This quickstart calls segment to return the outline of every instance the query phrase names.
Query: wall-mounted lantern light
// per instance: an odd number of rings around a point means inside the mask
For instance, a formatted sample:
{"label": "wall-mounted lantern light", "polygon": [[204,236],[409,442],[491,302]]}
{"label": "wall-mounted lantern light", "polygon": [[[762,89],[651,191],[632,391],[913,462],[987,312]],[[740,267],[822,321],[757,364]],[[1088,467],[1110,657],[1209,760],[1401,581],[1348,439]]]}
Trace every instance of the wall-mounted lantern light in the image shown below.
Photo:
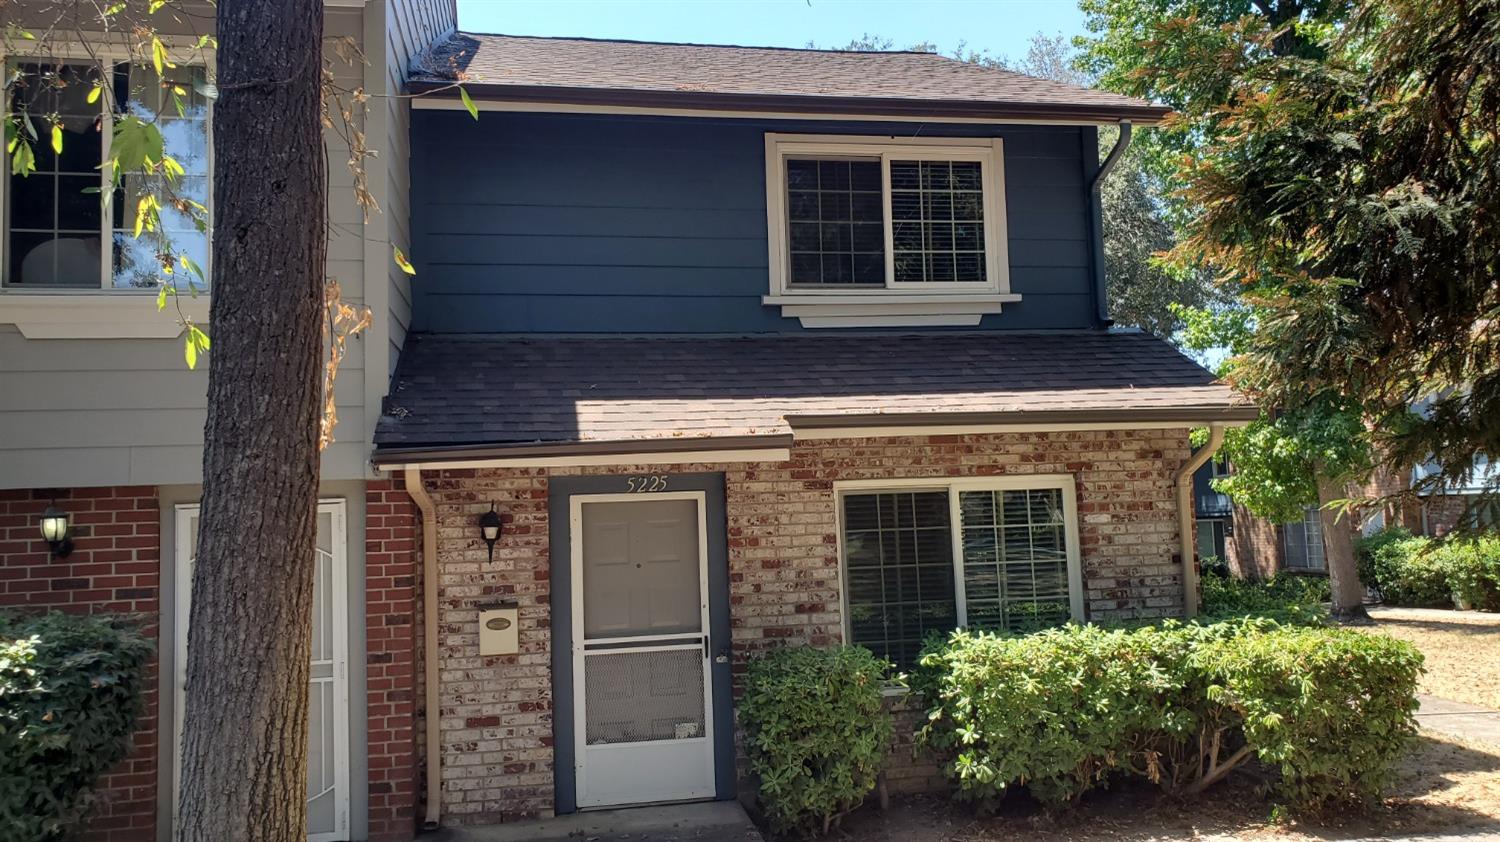
{"label": "wall-mounted lantern light", "polygon": [[74,548],[69,536],[69,519],[67,514],[53,506],[48,506],[41,516],[40,527],[43,538],[48,544],[54,558],[62,558],[68,556]]}
{"label": "wall-mounted lantern light", "polygon": [[491,510],[480,516],[479,523],[482,537],[488,547],[489,561],[493,562],[494,547],[502,532],[502,521],[500,516],[496,511],[493,502]]}

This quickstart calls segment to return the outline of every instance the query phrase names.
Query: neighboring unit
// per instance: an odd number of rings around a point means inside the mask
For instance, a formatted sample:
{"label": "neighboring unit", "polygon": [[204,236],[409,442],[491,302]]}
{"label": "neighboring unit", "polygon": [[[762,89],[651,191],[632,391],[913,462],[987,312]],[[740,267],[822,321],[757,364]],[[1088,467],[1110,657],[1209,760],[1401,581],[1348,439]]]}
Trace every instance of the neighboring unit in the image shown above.
{"label": "neighboring unit", "polygon": [[[1295,522],[1279,523],[1255,515],[1212,487],[1213,480],[1230,474],[1231,466],[1222,454],[1199,468],[1193,479],[1198,558],[1221,560],[1234,575],[1251,579],[1267,578],[1283,572],[1327,575],[1326,551],[1318,508],[1309,506]],[[1409,491],[1415,495],[1357,511],[1348,527],[1356,538],[1389,527],[1402,527],[1418,535],[1440,538],[1462,527],[1493,530],[1500,525],[1500,503],[1483,497],[1484,490],[1493,483],[1491,463],[1482,457],[1475,461],[1473,475],[1467,483],[1458,487],[1438,485],[1436,468],[1431,463],[1414,468],[1406,478],[1378,468],[1359,493],[1376,500]]]}
{"label": "neighboring unit", "polygon": [[[204,85],[213,69],[176,53],[163,78],[129,63],[129,38],[94,32],[87,4],[78,4],[79,21],[57,21],[58,3],[7,3],[4,21],[48,32],[45,54],[23,51],[40,43],[8,38],[18,52],[6,57],[12,107],[58,117],[65,136],[61,157],[39,143],[37,173],[0,176],[6,223],[0,242],[0,607],[141,615],[157,640],[156,677],[131,758],[102,782],[104,799],[87,821],[85,839],[169,840],[175,813],[190,574],[196,540],[207,379],[206,365],[186,368],[176,313],[157,311],[155,258],[132,237],[123,193],[101,214],[99,165],[113,115],[88,94],[93,79],[107,79],[130,110],[159,114],[168,152],[184,165],[183,191],[211,206],[213,104]],[[384,211],[365,224],[341,163],[350,156],[338,132],[328,132],[330,169],[328,274],[340,282],[345,299],[372,307],[375,322],[351,347],[337,377],[337,440],[323,453],[316,563],[308,802],[311,840],[410,839],[417,786],[413,689],[417,617],[409,498],[369,465],[373,431],[411,312],[408,278],[392,261],[392,245],[410,248],[406,206],[409,102],[399,96],[412,57],[455,30],[454,0],[328,0],[325,59],[339,86],[375,94],[364,130],[379,156],[366,160],[369,187]],[[172,4],[153,18],[178,47],[194,44],[215,9]],[[74,551],[52,560],[37,526],[49,504],[69,515]],[[180,223],[172,241],[207,269],[209,238]],[[188,315],[208,330],[209,291],[182,301]],[[366,61],[352,65],[338,57],[340,42],[357,45]],[[181,114],[166,101],[166,83],[185,91]],[[46,83],[52,73],[70,82],[59,90]],[[57,33],[86,32],[76,44]]]}

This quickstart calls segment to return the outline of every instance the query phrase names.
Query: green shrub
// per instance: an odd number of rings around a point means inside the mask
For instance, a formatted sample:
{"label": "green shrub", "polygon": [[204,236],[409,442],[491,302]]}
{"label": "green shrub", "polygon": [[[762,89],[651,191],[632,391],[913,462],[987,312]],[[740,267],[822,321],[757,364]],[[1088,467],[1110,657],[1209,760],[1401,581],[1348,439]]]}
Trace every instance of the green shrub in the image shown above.
{"label": "green shrub", "polygon": [[1451,590],[1445,569],[1434,552],[1435,542],[1424,537],[1399,537],[1375,542],[1369,554],[1373,580],[1385,602],[1397,605],[1427,606],[1448,604],[1451,598]]}
{"label": "green shrub", "polygon": [[1314,615],[1321,614],[1321,604],[1330,600],[1330,589],[1327,577],[1281,574],[1268,580],[1256,582],[1226,576],[1206,575],[1201,578],[1203,614],[1210,617],[1226,617],[1286,612]]}
{"label": "green shrub", "polygon": [[1357,538],[1354,543],[1354,549],[1358,574],[1362,582],[1368,587],[1379,587],[1375,565],[1375,556],[1383,550],[1387,545],[1411,539],[1413,535],[1408,529],[1398,526],[1391,526]]}
{"label": "green shrub", "polygon": [[930,715],[921,738],[930,746],[953,754],[950,770],[958,781],[960,797],[987,805],[1015,784],[1025,783],[1035,797],[1047,804],[1065,803],[1088,791],[1121,765],[1149,766],[1162,741],[1160,731],[1182,739],[1197,727],[1192,711],[1181,707],[1186,681],[1187,638],[1181,628],[1104,629],[1096,626],[1071,626],[1018,637],[956,631],[944,647],[923,657],[916,682],[929,693]]}
{"label": "green shrub", "polygon": [[1455,606],[1486,611],[1500,611],[1500,538],[1485,537],[1481,538],[1448,540],[1433,550],[1435,562],[1445,575]]}
{"label": "green shrub", "polygon": [[773,651],[751,663],[745,679],[745,693],[738,706],[751,768],[759,779],[759,799],[774,832],[823,833],[843,815],[860,805],[875,785],[892,731],[891,716],[883,710],[883,680],[892,665],[861,647],[831,648],[789,647]]}
{"label": "green shrub", "polygon": [[1126,631],[1074,626],[1022,637],[957,632],[944,646],[923,656],[915,685],[924,688],[931,713],[920,739],[946,754],[961,797],[986,804],[1020,783],[1045,804],[1064,804],[1117,776],[1141,777],[1181,794],[1195,794],[1255,756],[1280,773],[1280,793],[1296,808],[1311,808],[1330,801],[1371,796],[1386,779],[1414,730],[1415,684],[1422,657],[1408,643],[1344,629],[1285,626],[1267,619],[1247,618],[1208,624],[1165,624]]}
{"label": "green shrub", "polygon": [[1377,798],[1415,734],[1416,688],[1423,656],[1407,642],[1345,629],[1280,628],[1264,633],[1212,640],[1195,652],[1194,669],[1208,679],[1208,698],[1222,721],[1234,721],[1246,747],[1267,766],[1280,772],[1278,794],[1289,803],[1300,808]]}
{"label": "green shrub", "polygon": [[61,838],[69,822],[76,819],[98,777],[127,755],[136,721],[142,710],[142,694],[152,646],[129,626],[113,618],[54,614],[25,617],[0,613],[0,838],[29,842]]}

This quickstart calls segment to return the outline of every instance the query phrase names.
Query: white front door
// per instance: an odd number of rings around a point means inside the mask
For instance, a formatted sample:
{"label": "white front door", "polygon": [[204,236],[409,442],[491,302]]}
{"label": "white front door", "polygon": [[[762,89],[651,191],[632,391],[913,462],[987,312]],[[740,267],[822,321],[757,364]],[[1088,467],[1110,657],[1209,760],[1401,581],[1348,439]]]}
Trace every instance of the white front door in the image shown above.
{"label": "white front door", "polygon": [[572,597],[572,650],[574,671],[577,805],[582,808],[713,798],[715,794],[711,677],[710,673],[705,498],[703,491],[641,495],[577,495],[571,499]]}
{"label": "white front door", "polygon": [[[314,583],[309,720],[308,836],[312,842],[332,842],[349,839],[349,799],[347,652],[347,556],[345,510],[343,501],[323,501],[318,507]],[[197,548],[199,507],[194,504],[176,506],[176,679],[174,781],[180,781],[180,758],[187,657],[187,633],[190,611],[192,568]],[[176,814],[177,790],[174,786],[173,805]]]}

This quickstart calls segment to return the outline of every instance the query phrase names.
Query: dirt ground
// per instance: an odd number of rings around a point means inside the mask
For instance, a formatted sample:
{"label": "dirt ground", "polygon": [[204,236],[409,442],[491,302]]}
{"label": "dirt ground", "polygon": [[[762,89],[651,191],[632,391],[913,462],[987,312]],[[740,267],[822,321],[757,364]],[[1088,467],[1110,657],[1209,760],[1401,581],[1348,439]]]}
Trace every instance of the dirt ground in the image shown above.
{"label": "dirt ground", "polygon": [[1078,807],[1059,815],[1048,815],[1021,796],[1002,806],[997,817],[978,818],[968,806],[936,798],[895,799],[889,812],[869,804],[849,817],[829,838],[875,842],[995,842],[1019,838],[1049,842],[1093,842],[1097,840],[1261,840],[1265,842],[1293,842],[1434,834],[1500,834],[1500,748],[1425,737],[1419,741],[1385,803],[1374,808],[1312,819],[1276,820],[1270,801],[1258,791],[1259,782],[1250,775],[1237,775],[1196,801],[1177,801],[1145,786],[1093,793]]}
{"label": "dirt ground", "polygon": [[1414,643],[1421,649],[1426,659],[1427,672],[1422,679],[1421,692],[1485,707],[1500,711],[1500,614],[1460,611],[1379,607],[1371,610],[1379,631]]}

